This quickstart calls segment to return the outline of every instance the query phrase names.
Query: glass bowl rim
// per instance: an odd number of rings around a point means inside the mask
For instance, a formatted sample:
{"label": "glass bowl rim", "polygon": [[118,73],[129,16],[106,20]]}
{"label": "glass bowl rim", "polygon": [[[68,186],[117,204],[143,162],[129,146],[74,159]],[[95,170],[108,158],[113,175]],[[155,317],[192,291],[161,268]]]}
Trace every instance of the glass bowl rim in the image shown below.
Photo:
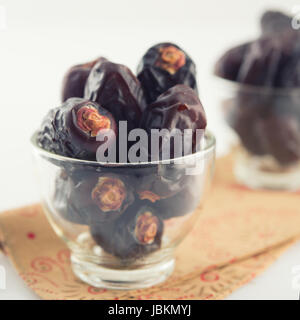
{"label": "glass bowl rim", "polygon": [[278,95],[287,95],[296,94],[300,95],[300,87],[282,88],[278,87],[274,87],[258,86],[247,84],[243,84],[236,81],[231,80],[221,77],[214,73],[212,75],[213,79],[221,85],[226,86],[226,88],[233,90],[241,90],[241,88],[244,92],[253,93],[269,94]]}
{"label": "glass bowl rim", "polygon": [[112,163],[102,162],[87,160],[78,159],[64,156],[56,154],[52,152],[46,150],[39,146],[37,142],[37,137],[38,131],[35,131],[32,135],[30,139],[31,146],[33,147],[34,151],[38,153],[38,154],[47,158],[56,160],[64,162],[70,162],[79,164],[83,164],[93,166],[118,167],[125,167],[146,166],[159,165],[170,164],[175,163],[179,161],[188,161],[194,158],[202,158],[215,152],[216,146],[216,139],[214,135],[211,131],[206,129],[204,135],[205,139],[208,143],[203,149],[192,154],[187,155],[182,157],[171,159],[160,160],[149,162],[139,162],[133,163],[129,162],[125,163]]}

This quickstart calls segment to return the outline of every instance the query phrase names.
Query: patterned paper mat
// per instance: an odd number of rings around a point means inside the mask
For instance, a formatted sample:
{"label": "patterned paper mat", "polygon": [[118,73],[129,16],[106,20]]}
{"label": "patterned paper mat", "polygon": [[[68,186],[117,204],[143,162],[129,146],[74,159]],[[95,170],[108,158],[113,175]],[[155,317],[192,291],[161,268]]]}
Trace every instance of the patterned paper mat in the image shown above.
{"label": "patterned paper mat", "polygon": [[205,204],[197,224],[192,232],[177,250],[177,263],[173,275],[164,283],[154,287],[142,290],[126,291],[112,291],[93,288],[76,279],[70,267],[69,252],[64,243],[54,234],[42,211],[40,205],[34,205],[20,209],[12,210],[0,215],[0,246],[13,262],[20,275],[31,289],[44,299],[221,299],[237,288],[248,282],[270,264],[300,236],[300,193],[291,193],[271,191],[257,191],[249,190],[236,184],[232,175],[232,155],[217,160],[215,183],[211,193]]}

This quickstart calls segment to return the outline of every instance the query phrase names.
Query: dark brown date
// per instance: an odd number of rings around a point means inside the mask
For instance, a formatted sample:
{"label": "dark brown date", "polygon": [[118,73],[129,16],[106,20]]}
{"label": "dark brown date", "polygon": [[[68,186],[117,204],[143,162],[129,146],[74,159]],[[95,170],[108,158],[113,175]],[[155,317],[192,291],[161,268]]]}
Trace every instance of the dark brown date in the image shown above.
{"label": "dark brown date", "polygon": [[194,63],[190,57],[179,47],[172,43],[160,43],[150,48],[145,54],[139,64],[137,72],[138,73],[138,77],[143,87],[147,102],[147,103],[151,103],[155,101],[157,97],[172,87],[178,84],[184,84],[192,88],[197,92],[196,73],[196,68]]}
{"label": "dark brown date", "polygon": [[86,82],[92,68],[96,63],[100,62],[107,61],[105,58],[101,57],[97,59],[83,64],[76,65],[70,68],[65,75],[63,80],[62,93],[62,102],[63,102],[72,97],[84,98],[84,90]]}
{"label": "dark brown date", "polygon": [[283,87],[298,86],[297,82],[293,84],[293,79],[297,79],[299,76],[299,71],[296,66],[300,55],[300,49],[298,44],[300,39],[300,33],[289,30],[273,35],[264,36],[251,43],[240,68],[237,78],[238,82],[257,86],[272,87]]}
{"label": "dark brown date", "polygon": [[91,71],[86,84],[85,91],[85,98],[97,102],[107,110],[112,113],[117,123],[120,121],[127,121],[128,129],[130,130],[138,127],[142,113],[145,107],[145,102],[143,92],[139,81],[129,69],[124,65],[107,62],[100,63],[102,62],[96,64]]}
{"label": "dark brown date", "polygon": [[[176,85],[157,98],[155,102],[149,105],[145,111],[141,123],[141,127],[145,129],[148,133],[150,138],[152,129],[166,129],[170,132],[162,132],[162,136],[159,145],[159,154],[157,154],[157,150],[151,150],[151,155],[152,159],[165,158],[163,153],[164,149],[163,141],[166,141],[170,139],[170,157],[173,158],[174,156],[179,157],[183,155],[183,151],[187,154],[195,151],[197,146],[197,134],[200,129],[204,130],[206,127],[206,116],[202,105],[195,91],[185,85]],[[185,129],[190,129],[191,135],[190,143],[186,138],[184,146],[184,136],[183,134]],[[170,134],[174,129],[180,130],[177,136],[178,140],[172,138]],[[185,148],[182,147],[181,154],[175,151],[180,150],[176,144],[180,142]],[[149,146],[151,143],[149,140]]]}
{"label": "dark brown date", "polygon": [[114,131],[117,136],[117,129],[115,121],[112,115],[107,111],[96,103],[79,98],[69,98],[61,107],[51,110],[44,120],[38,135],[38,142],[41,147],[48,151],[65,156],[81,159],[90,160],[96,160],[96,152],[99,146],[106,141],[97,141],[96,136],[102,130],[106,130],[110,129]]}
{"label": "dark brown date", "polygon": [[280,69],[282,62],[283,57],[279,39],[272,37],[263,37],[251,43],[248,50],[240,67],[237,77],[237,81],[244,84],[248,84],[258,86],[264,86],[273,87],[275,84],[277,75]]}
{"label": "dark brown date", "polygon": [[66,171],[62,170],[60,175],[56,179],[55,185],[54,204],[56,209],[61,215],[65,219],[71,222],[79,224],[104,223],[114,220],[122,215],[125,210],[133,203],[134,199],[133,189],[128,183],[128,178],[125,176],[118,176],[114,174],[103,174],[99,175],[96,171],[94,174],[88,173],[85,180],[74,180],[72,177],[68,176]]}
{"label": "dark brown date", "polygon": [[163,222],[156,213],[153,208],[136,203],[135,205],[131,207],[118,219],[113,222],[106,224],[95,223],[90,225],[90,231],[92,236],[96,243],[100,246],[107,252],[123,260],[124,263],[128,262],[129,263],[138,258],[146,255],[159,249],[161,245],[161,240],[163,232]]}
{"label": "dark brown date", "polygon": [[113,220],[122,215],[129,205],[133,204],[134,198],[132,187],[129,185],[127,176],[119,176],[109,173],[100,175],[96,173],[90,177],[77,183],[73,188],[70,194],[70,201],[79,211],[86,212],[90,223],[96,223]]}
{"label": "dark brown date", "polygon": [[224,53],[219,59],[216,63],[215,66],[214,73],[218,76],[232,81],[236,81],[239,70],[248,49],[250,45],[250,43],[246,43],[241,45],[240,45],[229,50]]}

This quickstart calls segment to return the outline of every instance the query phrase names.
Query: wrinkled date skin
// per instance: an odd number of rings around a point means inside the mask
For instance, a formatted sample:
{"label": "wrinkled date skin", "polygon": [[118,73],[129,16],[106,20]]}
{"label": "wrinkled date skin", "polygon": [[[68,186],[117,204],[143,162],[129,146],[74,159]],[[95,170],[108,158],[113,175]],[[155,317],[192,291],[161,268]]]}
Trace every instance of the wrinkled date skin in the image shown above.
{"label": "wrinkled date skin", "polygon": [[192,88],[197,92],[196,73],[196,68],[194,63],[190,57],[179,47],[172,43],[160,43],[150,48],[143,57],[137,69],[138,77],[143,87],[146,98],[148,104],[154,102],[157,98],[160,95],[172,87],[178,84],[184,84]]}
{"label": "wrinkled date skin", "polygon": [[[149,105],[145,111],[141,123],[141,127],[147,131],[150,137],[151,129],[168,129],[170,133],[174,129],[179,129],[182,134],[184,129],[191,129],[192,137],[190,143],[186,142],[185,146],[186,146],[185,154],[187,154],[195,151],[197,146],[196,143],[196,133],[198,129],[204,130],[207,124],[206,117],[203,107],[195,91],[185,85],[176,85],[157,98],[156,102]],[[182,156],[183,152],[179,155],[174,153],[176,149],[175,147],[176,139],[171,139],[170,143],[171,143],[170,157],[174,159],[174,156]],[[163,145],[161,141],[159,148],[159,154],[154,154],[157,152],[149,148],[152,157],[161,159]],[[151,141],[149,141],[149,146],[151,145]],[[182,141],[183,146],[183,137],[181,137]]]}
{"label": "wrinkled date skin", "polygon": [[113,222],[104,224],[96,223],[90,225],[90,231],[92,236],[96,243],[100,246],[107,252],[123,260],[123,263],[130,263],[138,258],[146,255],[159,249],[161,245],[161,240],[163,232],[163,223],[153,208],[146,206],[139,202],[137,202],[134,206],[130,208],[118,219]]}
{"label": "wrinkled date skin", "polygon": [[293,29],[292,28],[291,22],[293,18],[281,12],[268,10],[262,16],[260,21],[262,34],[266,35],[270,35],[278,33],[284,31],[289,30]]}
{"label": "wrinkled date skin", "polygon": [[236,81],[239,70],[244,58],[247,51],[249,49],[250,43],[246,43],[241,45],[240,45],[229,50],[223,55],[221,56],[215,65],[214,73],[218,76],[232,81]]}
{"label": "wrinkled date skin", "polygon": [[136,128],[140,121],[142,113],[145,107],[144,95],[139,81],[131,71],[124,65],[107,62],[101,62],[96,64],[91,71],[86,84],[85,91],[85,98],[97,102],[107,110],[112,113],[117,123],[120,121],[127,121],[127,125],[129,130]]}
{"label": "wrinkled date skin", "polygon": [[61,107],[51,110],[44,120],[38,135],[38,142],[40,146],[46,150],[60,155],[87,160],[96,160],[96,152],[99,146],[106,141],[97,141],[96,137],[100,130],[112,130],[117,136],[117,129],[115,121],[112,115],[107,111],[96,103],[79,98],[69,98]]}
{"label": "wrinkled date skin", "polygon": [[105,58],[101,57],[97,59],[83,64],[76,65],[70,68],[65,75],[63,80],[62,93],[62,102],[63,102],[72,97],[84,98],[84,90],[86,82],[91,70],[96,63],[101,62],[107,61]]}

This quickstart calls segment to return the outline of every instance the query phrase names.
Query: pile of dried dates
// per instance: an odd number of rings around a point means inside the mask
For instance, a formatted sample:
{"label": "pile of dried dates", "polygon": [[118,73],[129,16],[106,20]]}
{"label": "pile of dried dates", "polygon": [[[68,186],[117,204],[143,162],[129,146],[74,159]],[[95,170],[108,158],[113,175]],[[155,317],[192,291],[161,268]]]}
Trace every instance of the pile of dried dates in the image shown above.
{"label": "pile of dried dates", "polygon": [[296,90],[300,88],[300,31],[293,28],[293,18],[283,13],[275,11],[266,11],[261,18],[261,36],[256,40],[244,43],[227,51],[217,62],[215,66],[215,75],[241,84],[238,88],[233,99],[226,102],[227,120],[230,125],[238,134],[242,143],[249,152],[259,156],[270,155],[283,167],[292,165],[300,160],[300,91]]}
{"label": "pile of dried dates", "polygon": [[[198,129],[205,129],[206,125],[205,113],[197,93],[195,62],[180,48],[173,43],[162,43],[152,47],[146,52],[138,66],[137,75],[124,65],[114,63],[101,57],[93,61],[70,68],[63,79],[62,100],[61,106],[51,110],[43,121],[37,136],[39,146],[50,152],[70,158],[85,160],[90,162],[51,160],[62,169],[56,179],[54,199],[54,206],[61,216],[70,222],[89,226],[94,241],[106,252],[126,261],[141,257],[160,248],[163,234],[165,220],[191,213],[199,203],[199,191],[194,189],[197,183],[197,176],[187,176],[182,166],[162,163],[139,166],[122,166],[129,160],[120,157],[117,147],[116,164],[104,165],[96,161],[97,151],[104,143],[108,146],[112,142],[109,138],[103,141],[96,138],[101,129],[111,129],[118,138],[120,121],[126,121],[128,130],[142,128],[147,134],[152,129],[191,129],[193,133]],[[193,137],[190,152],[195,152],[197,142]],[[147,158],[150,159],[151,148],[146,148]]]}

